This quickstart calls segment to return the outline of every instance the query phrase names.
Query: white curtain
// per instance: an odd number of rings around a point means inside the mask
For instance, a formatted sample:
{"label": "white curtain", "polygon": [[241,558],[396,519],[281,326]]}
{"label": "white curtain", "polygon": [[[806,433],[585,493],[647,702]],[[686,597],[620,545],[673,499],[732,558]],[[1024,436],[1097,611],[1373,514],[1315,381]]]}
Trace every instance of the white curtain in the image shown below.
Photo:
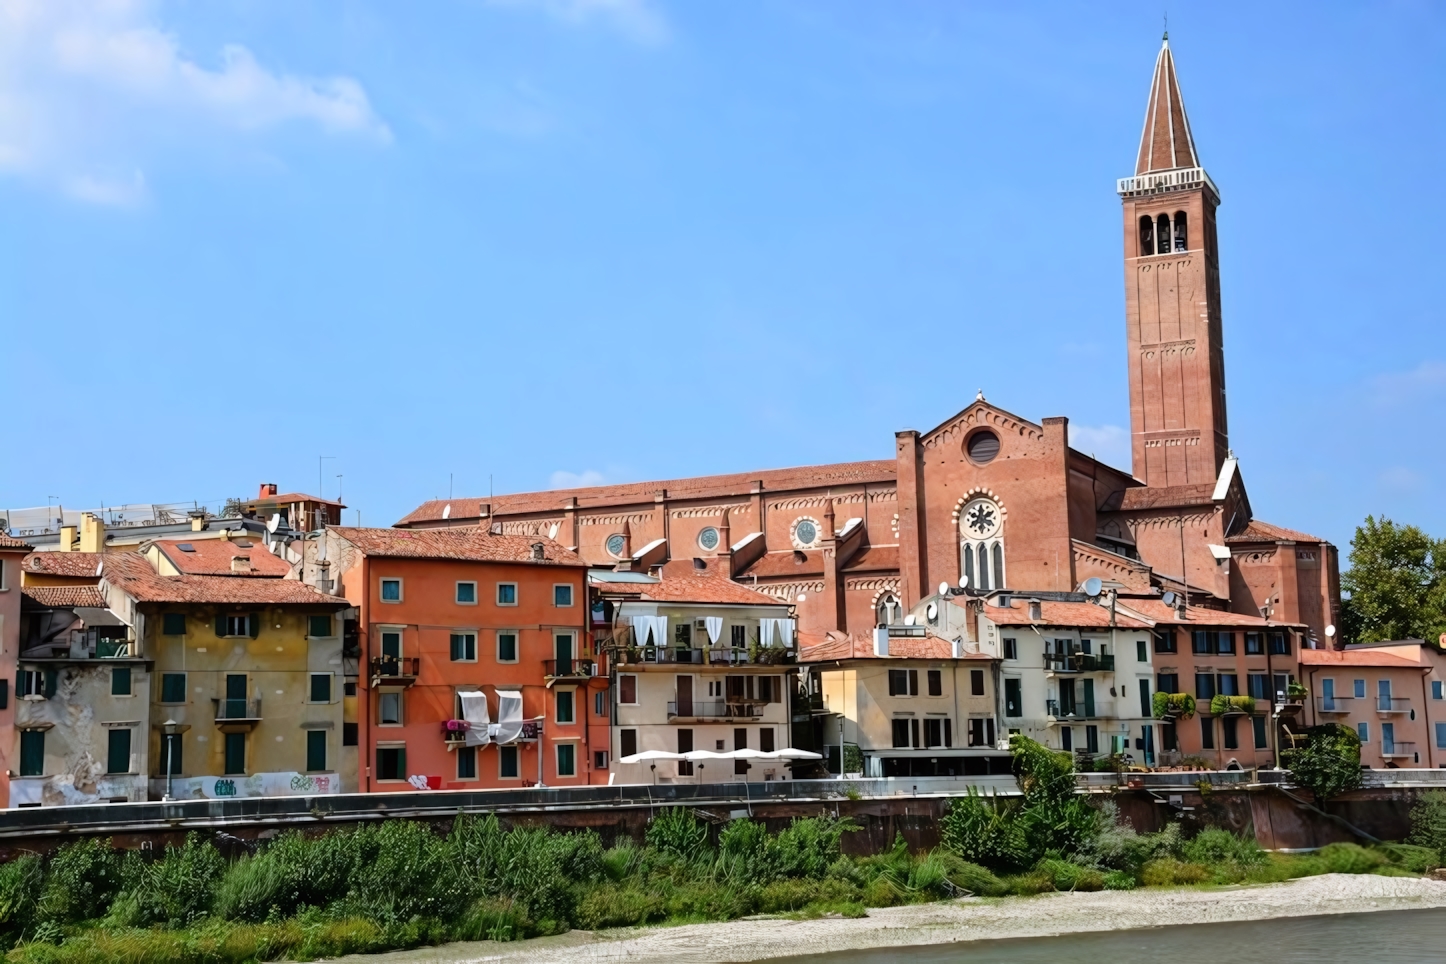
{"label": "white curtain", "polygon": [[523,726],[522,710],[522,695],[520,691],[510,691],[498,690],[498,722],[492,730],[493,739],[499,744],[508,744],[515,743],[521,734]]}
{"label": "white curtain", "polygon": [[659,647],[667,646],[669,641],[668,632],[668,617],[664,616],[655,616],[650,618],[652,618],[654,638],[654,644]]}
{"label": "white curtain", "polygon": [[644,615],[635,615],[629,617],[634,633],[636,645],[641,646],[646,645],[649,631],[653,624],[653,617]]}
{"label": "white curtain", "polygon": [[706,629],[710,642],[715,645],[719,642],[723,621],[721,617],[709,616],[705,618]]}
{"label": "white curtain", "polygon": [[491,742],[489,712],[485,693],[480,691],[458,692],[458,696],[462,710],[462,717],[469,725],[465,735],[465,745],[473,747],[484,746]]}
{"label": "white curtain", "polygon": [[771,618],[762,618],[760,621],[760,640],[763,647],[768,647],[772,645],[774,626],[776,620]]}
{"label": "white curtain", "polygon": [[780,633],[785,649],[792,649],[795,625],[794,620],[788,619],[778,619]]}

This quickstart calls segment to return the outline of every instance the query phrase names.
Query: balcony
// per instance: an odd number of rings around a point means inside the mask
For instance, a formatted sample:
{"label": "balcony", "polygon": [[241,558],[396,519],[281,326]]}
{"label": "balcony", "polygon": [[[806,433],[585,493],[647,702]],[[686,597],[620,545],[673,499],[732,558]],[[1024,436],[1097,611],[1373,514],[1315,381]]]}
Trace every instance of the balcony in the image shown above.
{"label": "balcony", "polygon": [[659,664],[683,664],[704,665],[704,651],[700,649],[649,646],[619,650],[616,654],[620,663],[634,665],[654,663]]}
{"label": "balcony", "polygon": [[395,687],[409,687],[415,683],[419,674],[419,657],[398,657],[384,656],[370,659],[370,677],[373,689],[380,686]]}
{"label": "balcony", "polygon": [[708,662],[713,665],[745,665],[750,662],[747,650],[742,648],[720,647],[707,650]]}
{"label": "balcony", "polygon": [[1059,700],[1049,699],[1046,703],[1046,715],[1050,723],[1063,723],[1067,724],[1079,721],[1090,721],[1113,716],[1113,701],[1101,701],[1089,703],[1081,701],[1062,704]]}
{"label": "balcony", "polygon": [[592,659],[580,659],[544,660],[544,674],[547,679],[583,679],[592,678],[598,675],[596,662]]}
{"label": "balcony", "polygon": [[1336,714],[1345,715],[1351,713],[1353,697],[1323,696],[1317,698],[1317,711],[1322,714]]}
{"label": "balcony", "polygon": [[1375,698],[1377,714],[1386,715],[1408,713],[1411,708],[1411,700],[1406,698],[1379,696]]}
{"label": "balcony", "polygon": [[668,719],[693,719],[714,720],[755,719],[762,716],[767,703],[755,701],[701,701],[696,700],[688,702],[671,702],[667,704]]}
{"label": "balcony", "polygon": [[1391,759],[1414,758],[1417,751],[1415,742],[1395,741],[1393,743],[1382,743],[1381,755],[1383,759]]}
{"label": "balcony", "polygon": [[216,699],[211,700],[215,706],[215,724],[222,733],[250,732],[262,720],[260,700],[234,699]]}

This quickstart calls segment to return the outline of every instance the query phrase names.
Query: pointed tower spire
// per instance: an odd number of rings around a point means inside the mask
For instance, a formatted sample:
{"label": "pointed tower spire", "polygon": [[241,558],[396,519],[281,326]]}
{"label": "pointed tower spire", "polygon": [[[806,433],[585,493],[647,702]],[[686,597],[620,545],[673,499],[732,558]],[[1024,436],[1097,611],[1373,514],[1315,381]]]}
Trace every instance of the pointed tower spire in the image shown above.
{"label": "pointed tower spire", "polygon": [[1137,160],[1136,176],[1169,170],[1195,168],[1200,166],[1179,86],[1172,54],[1166,31],[1155,65]]}

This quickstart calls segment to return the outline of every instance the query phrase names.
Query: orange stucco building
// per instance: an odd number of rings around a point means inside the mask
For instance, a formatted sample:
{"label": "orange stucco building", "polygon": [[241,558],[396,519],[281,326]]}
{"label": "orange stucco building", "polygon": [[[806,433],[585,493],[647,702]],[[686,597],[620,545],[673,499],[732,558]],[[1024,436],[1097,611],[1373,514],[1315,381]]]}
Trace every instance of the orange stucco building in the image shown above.
{"label": "orange stucco building", "polygon": [[[306,547],[301,577],[345,596],[355,609],[347,627],[348,643],[359,665],[354,709],[361,760],[360,789],[368,793],[424,788],[467,789],[531,785],[564,786],[607,781],[607,701],[594,697],[605,690],[588,638],[586,563],[575,553],[548,539],[492,534],[482,529],[429,532],[331,527]],[[465,734],[487,732],[477,720],[506,721],[508,704],[520,725],[475,745]],[[485,717],[478,716],[479,701],[486,703]]]}

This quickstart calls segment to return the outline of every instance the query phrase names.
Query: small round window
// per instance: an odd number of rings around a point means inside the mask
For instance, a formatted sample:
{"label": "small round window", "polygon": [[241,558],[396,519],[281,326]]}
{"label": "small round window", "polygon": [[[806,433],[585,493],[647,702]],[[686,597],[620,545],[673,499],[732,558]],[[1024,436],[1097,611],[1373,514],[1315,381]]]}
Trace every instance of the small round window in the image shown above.
{"label": "small round window", "polygon": [[621,557],[623,554],[625,543],[624,537],[620,534],[612,534],[606,541],[607,552],[615,557]]}
{"label": "small round window", "polygon": [[698,537],[698,545],[705,550],[712,551],[718,547],[720,539],[719,532],[716,528],[709,526],[700,531]]}
{"label": "small round window", "polygon": [[966,449],[969,459],[977,464],[985,464],[992,461],[998,454],[1000,449],[1000,439],[993,431],[985,429],[972,434],[966,442]]}
{"label": "small round window", "polygon": [[817,525],[811,519],[802,519],[796,523],[794,531],[794,538],[800,545],[809,546],[816,542],[818,534]]}

